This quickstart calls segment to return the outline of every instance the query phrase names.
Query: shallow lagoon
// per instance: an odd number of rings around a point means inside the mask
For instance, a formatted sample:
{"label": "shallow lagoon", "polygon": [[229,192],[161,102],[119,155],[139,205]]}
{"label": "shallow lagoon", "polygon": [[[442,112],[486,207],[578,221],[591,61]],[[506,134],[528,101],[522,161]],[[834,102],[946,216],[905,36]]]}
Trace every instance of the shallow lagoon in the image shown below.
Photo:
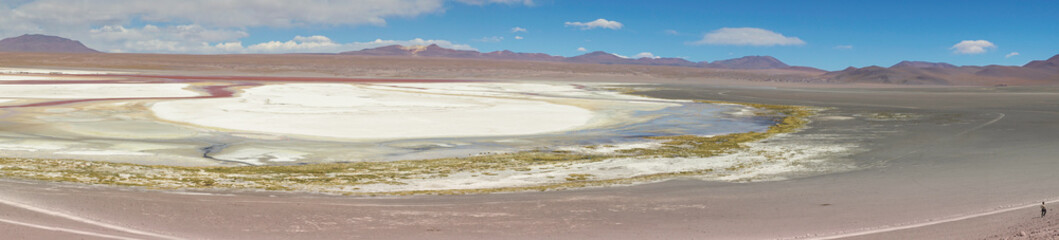
{"label": "shallow lagoon", "polygon": [[[633,144],[647,141],[642,137],[672,135],[710,135],[764,130],[769,126],[769,121],[738,113],[748,111],[744,106],[671,101],[619,94],[603,85],[539,84],[473,82],[464,83],[389,85],[371,85],[367,87],[414,94],[455,95],[465,98],[500,98],[510,101],[528,101],[589,109],[595,114],[589,122],[572,130],[535,134],[445,138],[363,139],[345,139],[236,130],[187,124],[177,121],[157,119],[151,107],[161,102],[180,101],[212,101],[217,99],[161,100],[142,99],[98,101],[43,107],[6,108],[0,125],[5,130],[0,136],[0,149],[8,156],[44,158],[63,158],[171,165],[281,165],[332,162],[385,161],[466,156],[487,153],[566,149],[575,146]],[[444,124],[425,127],[445,128]],[[106,87],[105,83],[88,87]]]}

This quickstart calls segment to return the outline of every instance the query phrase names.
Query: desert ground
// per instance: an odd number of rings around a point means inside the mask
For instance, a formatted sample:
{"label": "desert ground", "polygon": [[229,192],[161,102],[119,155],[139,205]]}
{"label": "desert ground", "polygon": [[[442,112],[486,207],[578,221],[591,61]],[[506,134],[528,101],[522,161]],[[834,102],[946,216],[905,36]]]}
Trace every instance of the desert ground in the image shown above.
{"label": "desert ground", "polygon": [[[599,74],[621,66],[554,66],[541,63],[540,69],[503,80],[558,82],[564,81],[650,83],[635,94],[661,99],[718,101],[808,106],[820,109],[803,130],[763,141],[836,141],[857,146],[841,163],[852,166],[841,171],[788,176],[780,180],[740,182],[684,177],[629,185],[592,187],[553,191],[480,194],[358,197],[279,191],[239,190],[167,190],[12,179],[0,180],[0,233],[17,238],[148,239],[287,239],[291,238],[468,239],[893,239],[897,238],[956,239],[1055,238],[1059,225],[1052,215],[1040,219],[1037,206],[1042,200],[1059,207],[1059,189],[1051,185],[1059,181],[1059,136],[1059,88],[1047,86],[979,87],[911,87],[774,83],[777,75],[789,80],[800,74],[701,70],[691,73],[669,67],[642,67],[643,71],[621,70],[621,76]],[[98,61],[89,70],[136,71],[160,74],[184,71],[188,69],[159,69],[149,61],[135,67],[116,65],[131,64],[140,55],[127,55],[108,62]],[[337,73],[332,70],[297,72],[276,70],[275,76],[303,75],[309,77],[406,77],[407,69],[389,73]],[[7,62],[5,67],[70,67],[50,55],[28,55],[19,62]],[[255,70],[226,66],[202,70],[206,75]],[[167,86],[155,90],[181,97],[191,96]],[[429,75],[448,67],[425,64]],[[494,78],[494,71],[469,78]],[[447,80],[466,75],[454,72]]]}

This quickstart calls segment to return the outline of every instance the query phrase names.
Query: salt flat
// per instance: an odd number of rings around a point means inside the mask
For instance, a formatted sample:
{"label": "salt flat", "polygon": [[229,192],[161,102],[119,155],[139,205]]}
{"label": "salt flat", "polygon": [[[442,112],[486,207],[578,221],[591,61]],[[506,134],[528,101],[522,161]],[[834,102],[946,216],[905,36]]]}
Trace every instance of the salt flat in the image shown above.
{"label": "salt flat", "polygon": [[185,89],[191,85],[180,83],[166,83],[162,84],[8,84],[0,85],[0,96],[7,98],[40,99],[82,99],[105,98],[149,98],[172,97],[191,97],[200,96],[200,93]]}
{"label": "salt flat", "polygon": [[[553,91],[557,89],[587,96],[591,93],[568,85],[471,83],[435,83],[414,85],[417,89],[355,84],[288,84],[260,86],[244,90],[238,97],[230,98],[160,101],[150,108],[157,117],[170,121],[190,123],[198,126],[246,131],[350,139],[388,139],[525,135],[575,130],[589,125],[606,117],[595,111],[575,105],[576,99],[551,97],[546,99],[525,93],[540,89]],[[623,111],[658,108],[666,104],[654,103],[627,107]],[[511,91],[510,86],[522,87]]]}
{"label": "salt flat", "polygon": [[123,71],[98,71],[86,70],[64,69],[56,69],[34,68],[0,68],[0,73],[13,74],[56,74],[79,75],[94,75],[117,74],[121,74],[130,73]]}
{"label": "salt flat", "polygon": [[16,75],[0,75],[0,81],[25,81],[46,80],[51,80],[57,78],[55,77],[38,76]]}
{"label": "salt flat", "polygon": [[82,76],[60,75],[53,75],[31,74],[4,74],[0,73],[0,82],[5,81],[73,81],[94,80],[98,80],[112,78],[107,76]]}

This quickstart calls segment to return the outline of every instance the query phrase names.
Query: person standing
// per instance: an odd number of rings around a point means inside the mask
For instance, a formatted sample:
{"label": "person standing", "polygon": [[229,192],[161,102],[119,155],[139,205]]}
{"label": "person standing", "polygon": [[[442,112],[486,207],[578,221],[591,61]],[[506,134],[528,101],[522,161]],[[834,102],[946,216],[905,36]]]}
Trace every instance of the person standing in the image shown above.
{"label": "person standing", "polygon": [[1045,205],[1045,202],[1042,202],[1041,207],[1040,205],[1041,211],[1041,218],[1045,217],[1046,213],[1047,213],[1047,209]]}

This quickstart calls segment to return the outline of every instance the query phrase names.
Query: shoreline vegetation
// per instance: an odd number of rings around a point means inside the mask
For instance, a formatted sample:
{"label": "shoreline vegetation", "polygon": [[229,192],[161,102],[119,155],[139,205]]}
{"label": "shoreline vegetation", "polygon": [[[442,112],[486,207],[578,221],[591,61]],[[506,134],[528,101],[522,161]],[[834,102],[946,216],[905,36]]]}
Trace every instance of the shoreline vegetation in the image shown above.
{"label": "shoreline vegetation", "polygon": [[[597,179],[591,174],[571,174],[552,183],[516,187],[369,192],[361,190],[358,186],[378,184],[403,185],[402,181],[416,179],[441,179],[456,174],[493,175],[498,171],[532,171],[619,158],[635,157],[644,159],[680,157],[702,158],[729,154],[748,148],[745,143],[756,142],[779,134],[796,132],[807,125],[814,110],[803,106],[777,105],[696,100],[700,103],[723,104],[736,104],[758,109],[757,116],[768,118],[774,123],[765,131],[706,136],[685,135],[645,137],[662,143],[662,147],[625,149],[606,154],[578,153],[566,151],[539,150],[448,158],[383,162],[328,163],[320,164],[280,166],[200,167],[185,167],[58,159],[0,158],[0,177],[57,182],[137,187],[152,189],[248,190],[287,191],[366,196],[389,195],[447,195],[554,190],[651,182],[678,177],[699,175],[715,171],[714,169],[649,174],[610,179]],[[728,168],[747,167],[742,164]]]}

